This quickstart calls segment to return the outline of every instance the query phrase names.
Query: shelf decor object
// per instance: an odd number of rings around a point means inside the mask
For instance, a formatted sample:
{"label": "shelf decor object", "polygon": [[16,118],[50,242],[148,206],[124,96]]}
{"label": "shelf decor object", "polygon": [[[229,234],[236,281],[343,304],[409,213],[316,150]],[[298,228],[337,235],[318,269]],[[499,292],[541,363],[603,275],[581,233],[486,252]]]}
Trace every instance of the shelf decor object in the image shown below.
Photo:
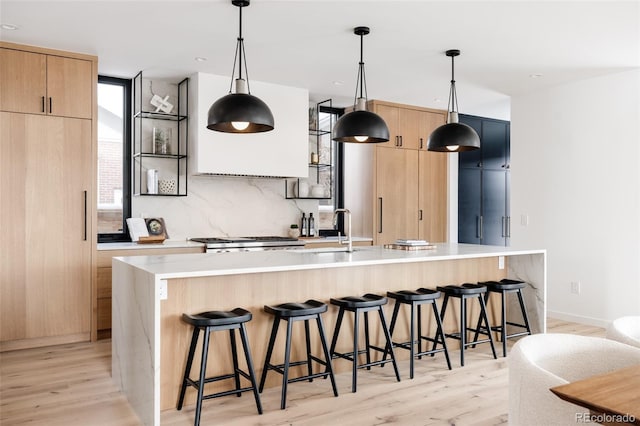
{"label": "shelf decor object", "polygon": [[428,142],[428,150],[442,152],[460,152],[474,150],[480,148],[480,139],[478,135],[470,126],[458,122],[458,103],[455,85],[454,70],[454,58],[460,55],[460,50],[453,49],[446,51],[446,56],[451,57],[451,66],[452,73],[450,90],[448,102],[447,119],[447,123],[434,130],[429,137]]}
{"label": "shelf decor object", "polygon": [[[274,129],[274,117],[266,103],[251,94],[249,84],[244,45],[244,40],[242,36],[242,9],[250,5],[250,0],[232,0],[231,3],[239,8],[239,35],[237,39],[236,55],[232,72],[232,80],[228,94],[217,100],[209,109],[207,129],[229,133],[254,133],[270,131]],[[236,61],[238,65],[238,77],[235,81],[236,85],[236,92],[232,94],[233,78],[236,67]],[[246,78],[243,78],[243,59]]]}
{"label": "shelf decor object", "polygon": [[360,37],[360,58],[356,88],[356,94],[357,98],[354,99],[354,110],[344,115],[335,123],[333,140],[339,142],[374,143],[385,142],[389,140],[389,130],[384,120],[376,114],[367,110],[367,94],[363,55],[363,36],[370,33],[369,27],[356,27],[353,32]]}

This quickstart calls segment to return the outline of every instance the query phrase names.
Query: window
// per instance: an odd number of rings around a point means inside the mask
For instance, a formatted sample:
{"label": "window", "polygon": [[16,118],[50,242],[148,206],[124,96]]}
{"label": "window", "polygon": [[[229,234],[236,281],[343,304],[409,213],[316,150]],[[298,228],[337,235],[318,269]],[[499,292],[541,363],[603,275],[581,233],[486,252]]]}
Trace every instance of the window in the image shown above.
{"label": "window", "polygon": [[[337,224],[333,225],[333,217],[335,209],[343,207],[344,202],[343,197],[342,170],[343,144],[331,140],[331,134],[327,134],[327,138],[332,145],[331,149],[332,155],[331,164],[333,165],[332,178],[331,199],[320,200],[319,207],[319,235],[326,236],[336,235],[339,230],[344,236],[343,223],[343,217],[340,216]],[[332,129],[338,119],[344,112],[344,108],[337,108],[321,105],[318,114],[318,129]]]}
{"label": "window", "polygon": [[130,241],[126,227],[126,218],[130,217],[131,209],[130,161],[131,157],[131,133],[130,129],[131,81],[127,79],[99,76],[98,81],[98,166],[97,225],[99,242],[120,241]]}

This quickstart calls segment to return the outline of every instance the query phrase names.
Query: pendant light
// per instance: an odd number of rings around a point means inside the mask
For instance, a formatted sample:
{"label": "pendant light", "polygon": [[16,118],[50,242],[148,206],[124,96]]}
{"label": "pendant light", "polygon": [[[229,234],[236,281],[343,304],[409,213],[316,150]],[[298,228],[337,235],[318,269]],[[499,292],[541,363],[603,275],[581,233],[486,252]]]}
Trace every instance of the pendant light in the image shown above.
{"label": "pendant light", "polygon": [[357,82],[356,85],[356,95],[354,99],[354,110],[341,117],[336,123],[333,130],[333,140],[340,142],[371,143],[377,143],[389,141],[389,131],[387,125],[381,117],[374,113],[367,110],[367,95],[363,56],[363,36],[370,33],[369,27],[355,27],[354,34],[360,36],[360,58]]}
{"label": "pendant light", "polygon": [[[232,80],[228,94],[217,100],[210,108],[208,114],[208,129],[228,133],[255,133],[273,130],[274,126],[274,120],[273,115],[268,106],[260,99],[250,94],[249,83],[244,44],[244,40],[242,36],[242,9],[250,4],[250,0],[232,0],[231,3],[239,8],[239,30],[232,74]],[[236,66],[238,62],[238,77],[235,81],[235,93],[232,93],[233,82]],[[245,77],[243,79],[243,60]]]}
{"label": "pendant light", "polygon": [[456,49],[446,51],[446,56],[451,57],[452,71],[451,84],[448,103],[447,123],[439,127],[430,134],[428,141],[428,151],[453,152],[458,152],[474,150],[480,148],[480,139],[476,132],[469,126],[458,122],[458,105],[455,85],[454,70],[454,58],[460,55],[460,51]]}

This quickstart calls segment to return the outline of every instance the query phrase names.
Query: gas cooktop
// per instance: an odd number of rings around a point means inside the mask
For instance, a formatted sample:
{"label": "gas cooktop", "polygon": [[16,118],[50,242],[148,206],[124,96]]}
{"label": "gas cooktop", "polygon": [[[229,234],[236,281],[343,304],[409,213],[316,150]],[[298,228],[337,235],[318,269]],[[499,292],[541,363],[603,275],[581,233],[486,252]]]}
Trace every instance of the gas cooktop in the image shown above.
{"label": "gas cooktop", "polygon": [[276,236],[257,236],[253,237],[213,237],[191,238],[191,241],[203,243],[207,245],[207,248],[222,248],[245,247],[280,247],[303,246],[304,242],[295,238]]}

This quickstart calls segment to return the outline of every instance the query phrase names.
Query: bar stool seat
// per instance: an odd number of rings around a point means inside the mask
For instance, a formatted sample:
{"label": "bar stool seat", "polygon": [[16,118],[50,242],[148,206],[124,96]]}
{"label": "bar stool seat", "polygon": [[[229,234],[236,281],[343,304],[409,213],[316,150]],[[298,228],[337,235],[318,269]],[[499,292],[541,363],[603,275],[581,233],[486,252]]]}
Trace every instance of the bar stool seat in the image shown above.
{"label": "bar stool seat", "polygon": [[[327,311],[328,307],[325,303],[315,300],[308,300],[304,303],[288,302],[273,306],[264,305],[265,312],[274,315],[273,325],[258,391],[263,391],[268,371],[272,370],[283,375],[281,395],[281,410],[286,407],[287,384],[305,380],[311,381],[318,377],[330,378],[333,390],[334,396],[338,396],[334,375],[331,363],[331,358],[321,318],[321,314]],[[292,324],[298,321],[305,321],[306,359],[299,361],[290,361]],[[285,349],[285,358],[283,364],[271,364],[271,358],[277,335],[280,320],[287,320],[287,329]],[[316,320],[321,344],[324,354],[324,360],[311,354],[311,348],[309,322],[312,318]],[[300,377],[289,378],[289,367],[307,364],[308,374]],[[312,368],[312,360],[326,367],[324,372],[314,374]]]}
{"label": "bar stool seat", "polygon": [[[468,327],[467,322],[467,299],[477,299],[480,306],[479,324],[483,320],[487,328],[489,325],[488,317],[486,311],[485,299],[483,297],[487,291],[487,287],[483,285],[470,283],[466,283],[461,285],[450,285],[437,287],[437,290],[442,292],[445,296],[441,312],[441,320],[444,320],[445,315],[450,297],[460,298],[460,318],[459,333],[445,333],[446,337],[460,340],[460,358],[461,366],[464,366],[464,351],[469,346],[475,347],[476,344],[485,343],[490,343],[491,348],[494,359],[497,359],[492,335],[488,332],[488,339],[478,340],[474,337],[474,342],[468,342],[467,335],[468,331],[475,331],[480,329],[480,327],[472,328]],[[438,344],[434,343],[434,350]]]}
{"label": "bar stool seat", "polygon": [[[394,347],[399,347],[410,351],[410,379],[414,378],[414,362],[415,358],[421,359],[423,355],[430,355],[434,357],[435,353],[444,352],[448,368],[451,369],[451,365],[445,339],[441,320],[436,301],[442,296],[440,291],[424,288],[420,288],[415,291],[409,290],[391,291],[387,292],[387,297],[394,299],[396,301],[393,312],[390,327],[390,335],[393,336],[401,304],[407,304],[411,306],[410,317],[410,340],[406,342],[393,342]],[[425,304],[430,304],[437,324],[436,335],[433,337],[427,336],[423,336],[422,330],[421,307]],[[422,341],[424,340],[435,344],[433,349],[429,350],[427,344],[427,350],[422,351]],[[415,313],[417,309],[417,335],[416,337]],[[442,348],[438,349],[434,348],[436,343],[442,344]]]}
{"label": "bar stool seat", "polygon": [[[181,320],[194,327],[183,378],[177,410],[182,410],[187,386],[193,386],[198,391],[194,423],[198,426],[200,422],[202,404],[203,400],[236,394],[239,398],[242,392],[253,391],[258,413],[262,415],[262,408],[257,388],[253,364],[246,332],[245,323],[252,319],[252,313],[242,308],[236,308],[231,311],[209,311],[196,314],[189,314],[183,313]],[[233,373],[206,378],[206,369],[209,345],[210,333],[214,331],[222,331],[229,330],[230,342],[234,369]],[[189,377],[200,331],[204,331],[199,380],[194,380]],[[226,379],[235,379],[235,389],[204,395],[205,384]],[[235,335],[235,329],[239,330],[245,356],[248,372],[239,369]],[[240,375],[251,382],[251,386],[242,388],[240,383]]]}
{"label": "bar stool seat", "polygon": [[[352,392],[356,392],[357,388],[357,369],[366,367],[369,371],[373,365],[384,365],[385,363],[392,362],[397,381],[401,381],[396,361],[390,334],[384,315],[382,307],[388,302],[387,297],[369,293],[362,296],[348,296],[340,298],[333,298],[329,300],[331,304],[339,307],[339,310],[330,351],[332,358],[341,358],[346,359],[352,362]],[[343,318],[345,311],[354,312],[353,343],[353,351],[347,353],[338,352],[335,350]],[[368,313],[371,311],[378,311],[382,329],[386,343],[385,349],[370,344]],[[365,343],[365,349],[359,350],[358,346],[359,340],[359,313],[364,313]],[[375,350],[383,353],[384,357],[379,361],[371,361],[371,350]],[[366,354],[366,363],[362,364],[358,364],[358,354]],[[390,359],[386,359],[387,352],[390,356]]]}
{"label": "bar stool seat", "polygon": [[[485,295],[485,303],[489,303],[489,292],[498,293],[501,295],[501,320],[499,325],[491,326],[490,330],[500,333],[503,351],[503,357],[507,357],[507,339],[531,334],[530,325],[522,293],[522,289],[526,287],[526,283],[522,281],[507,279],[503,279],[500,281],[493,281],[481,282],[478,284],[486,286],[488,291]],[[522,318],[524,323],[520,323],[512,322],[507,320],[506,302],[506,295],[514,292],[517,296],[521,311]],[[476,327],[476,332],[474,338],[476,340],[479,334],[490,334],[486,327],[482,327],[479,321]],[[523,331],[507,333],[507,325],[524,329]]]}

